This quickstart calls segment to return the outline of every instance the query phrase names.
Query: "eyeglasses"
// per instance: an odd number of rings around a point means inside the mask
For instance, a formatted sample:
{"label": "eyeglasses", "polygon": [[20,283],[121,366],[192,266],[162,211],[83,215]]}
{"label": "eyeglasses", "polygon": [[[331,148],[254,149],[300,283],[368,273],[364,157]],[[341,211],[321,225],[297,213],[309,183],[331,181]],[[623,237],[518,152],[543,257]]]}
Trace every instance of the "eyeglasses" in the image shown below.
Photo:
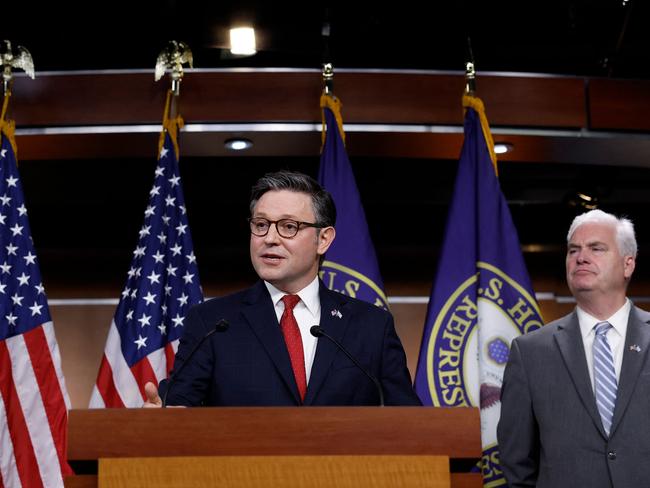
{"label": "eyeglasses", "polygon": [[322,228],[326,226],[316,223],[302,222],[290,219],[281,219],[276,221],[272,221],[264,218],[249,218],[250,229],[252,234],[259,237],[263,237],[267,235],[272,224],[275,224],[277,232],[282,238],[294,238],[302,227],[309,227]]}

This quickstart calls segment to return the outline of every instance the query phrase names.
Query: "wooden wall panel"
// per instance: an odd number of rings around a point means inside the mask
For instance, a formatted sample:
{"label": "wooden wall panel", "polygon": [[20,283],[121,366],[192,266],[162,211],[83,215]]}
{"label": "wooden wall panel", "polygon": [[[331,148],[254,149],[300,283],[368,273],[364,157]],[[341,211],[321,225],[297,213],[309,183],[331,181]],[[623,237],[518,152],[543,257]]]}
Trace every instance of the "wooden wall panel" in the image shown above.
{"label": "wooden wall panel", "polygon": [[650,131],[650,80],[626,80],[594,79],[589,81],[589,98],[590,128],[600,130],[615,130]]}
{"label": "wooden wall panel", "polygon": [[[12,104],[17,127],[106,125],[113,124],[155,124],[160,122],[167,85],[166,81],[155,83],[151,72],[116,72],[93,74],[41,74],[33,81],[21,78],[15,83]],[[320,122],[319,98],[322,88],[321,74],[316,71],[227,71],[195,71],[187,72],[181,86],[181,112],[188,123],[227,122]],[[366,72],[339,72],[335,78],[335,92],[344,103],[344,118],[347,123],[413,124],[462,125],[462,114],[460,102],[464,87],[464,76],[431,72]],[[492,125],[577,128],[586,125],[584,83],[581,78],[485,75],[479,78],[478,93],[485,100]]]}

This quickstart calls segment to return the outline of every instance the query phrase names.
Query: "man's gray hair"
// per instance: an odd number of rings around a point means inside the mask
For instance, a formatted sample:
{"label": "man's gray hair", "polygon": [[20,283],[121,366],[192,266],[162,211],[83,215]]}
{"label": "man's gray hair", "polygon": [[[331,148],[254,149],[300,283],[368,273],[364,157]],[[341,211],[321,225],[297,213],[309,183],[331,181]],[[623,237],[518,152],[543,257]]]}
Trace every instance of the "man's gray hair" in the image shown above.
{"label": "man's gray hair", "polygon": [[569,229],[567,236],[567,242],[569,242],[574,233],[579,226],[588,223],[599,223],[609,225],[615,229],[616,235],[616,240],[620,254],[623,256],[632,256],[636,258],[637,254],[637,245],[633,222],[627,218],[619,217],[601,210],[595,209],[575,217]]}

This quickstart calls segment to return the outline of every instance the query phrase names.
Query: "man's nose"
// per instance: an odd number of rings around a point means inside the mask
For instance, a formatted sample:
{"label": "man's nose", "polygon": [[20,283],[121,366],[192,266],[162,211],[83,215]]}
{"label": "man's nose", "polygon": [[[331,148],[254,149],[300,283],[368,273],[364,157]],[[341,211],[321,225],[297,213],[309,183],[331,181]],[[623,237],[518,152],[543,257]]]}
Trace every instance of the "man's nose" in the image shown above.
{"label": "man's nose", "polygon": [[270,224],[268,232],[264,238],[265,242],[270,243],[275,243],[279,242],[280,238],[280,236],[278,233],[277,228],[277,224]]}
{"label": "man's nose", "polygon": [[583,250],[577,250],[576,253],[575,258],[577,263],[583,263],[588,261],[588,254]]}

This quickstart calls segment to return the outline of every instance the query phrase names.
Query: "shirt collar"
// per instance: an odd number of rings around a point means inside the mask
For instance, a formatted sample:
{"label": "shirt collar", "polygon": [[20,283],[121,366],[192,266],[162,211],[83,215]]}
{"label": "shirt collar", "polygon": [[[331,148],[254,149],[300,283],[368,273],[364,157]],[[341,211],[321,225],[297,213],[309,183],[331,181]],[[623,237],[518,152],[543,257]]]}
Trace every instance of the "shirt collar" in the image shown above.
{"label": "shirt collar", "polygon": [[[300,291],[296,293],[310,312],[314,315],[319,311],[320,304],[319,291],[320,282],[317,275],[312,282]],[[264,281],[271,297],[272,303],[276,306],[283,296],[287,295],[287,293],[280,290],[267,281]]]}
{"label": "shirt collar", "polygon": [[[631,306],[631,302],[626,298],[624,305],[605,321],[610,323],[615,331],[622,337],[625,337]],[[585,311],[578,306],[577,305],[576,309],[582,337],[585,339],[587,335],[593,332],[593,328],[597,323],[602,322]]]}

